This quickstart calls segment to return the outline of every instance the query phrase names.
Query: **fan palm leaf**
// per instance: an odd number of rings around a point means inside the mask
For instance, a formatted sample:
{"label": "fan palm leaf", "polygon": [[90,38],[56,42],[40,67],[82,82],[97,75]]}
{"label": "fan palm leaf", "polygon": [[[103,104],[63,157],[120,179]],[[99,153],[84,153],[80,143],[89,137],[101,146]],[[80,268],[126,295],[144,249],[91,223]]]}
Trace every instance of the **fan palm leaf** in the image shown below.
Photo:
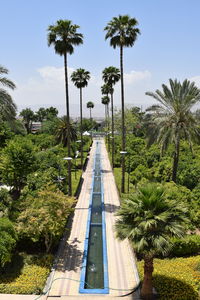
{"label": "fan palm leaf", "polygon": [[153,260],[156,255],[166,255],[169,251],[171,247],[170,238],[174,236],[181,237],[185,232],[185,225],[188,221],[186,214],[187,209],[183,205],[172,200],[166,200],[164,187],[154,184],[148,184],[148,185],[140,187],[140,189],[127,199],[123,201],[121,207],[117,213],[118,218],[115,226],[118,238],[122,240],[128,238],[131,242],[136,253],[138,255],[144,259],[144,278],[141,292],[143,297],[152,296],[153,289],[152,284]]}

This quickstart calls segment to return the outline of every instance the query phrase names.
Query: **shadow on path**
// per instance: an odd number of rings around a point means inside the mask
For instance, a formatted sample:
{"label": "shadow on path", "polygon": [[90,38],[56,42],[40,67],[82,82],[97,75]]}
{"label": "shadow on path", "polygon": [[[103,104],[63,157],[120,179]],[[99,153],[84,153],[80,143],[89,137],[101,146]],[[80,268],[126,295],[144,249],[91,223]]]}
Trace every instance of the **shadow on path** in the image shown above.
{"label": "shadow on path", "polygon": [[59,256],[56,265],[56,270],[59,271],[71,271],[71,270],[75,271],[81,266],[82,262],[82,258],[83,252],[78,249],[78,245],[80,242],[76,237],[73,241],[67,242],[65,243],[64,248],[62,252],[62,255]]}
{"label": "shadow on path", "polygon": [[111,213],[115,213],[120,207],[121,206],[117,206],[113,204],[105,204],[104,207],[105,212]]}
{"label": "shadow on path", "polygon": [[113,171],[109,170],[102,169],[101,172],[104,173],[111,173]]}

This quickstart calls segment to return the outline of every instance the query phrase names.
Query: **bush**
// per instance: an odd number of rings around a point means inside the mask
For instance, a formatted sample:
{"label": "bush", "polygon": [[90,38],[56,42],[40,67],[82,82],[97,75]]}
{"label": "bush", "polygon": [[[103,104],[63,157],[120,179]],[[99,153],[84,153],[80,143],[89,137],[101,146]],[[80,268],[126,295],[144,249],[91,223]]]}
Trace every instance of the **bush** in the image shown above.
{"label": "bush", "polygon": [[0,279],[0,293],[15,294],[40,294],[44,287],[47,277],[49,273],[52,262],[52,255],[27,255],[22,253],[19,255],[15,255],[11,263],[6,265],[4,269],[1,270]]}
{"label": "bush", "polygon": [[0,266],[4,266],[5,263],[10,261],[11,259],[13,250],[16,244],[17,236],[14,228],[12,223],[11,222],[8,218],[0,218]]}
{"label": "bush", "polygon": [[177,257],[184,256],[188,256],[195,255],[200,253],[200,236],[198,235],[188,235],[183,238],[174,238],[172,239],[173,245],[173,247],[170,253],[171,256],[175,256]]}
{"label": "bush", "polygon": [[[154,263],[153,284],[159,295],[159,300],[199,300],[198,294],[199,296],[200,280],[200,272],[198,271],[198,267],[200,256],[185,258],[167,259],[155,259]],[[141,279],[143,278],[143,261],[138,262],[138,268]]]}

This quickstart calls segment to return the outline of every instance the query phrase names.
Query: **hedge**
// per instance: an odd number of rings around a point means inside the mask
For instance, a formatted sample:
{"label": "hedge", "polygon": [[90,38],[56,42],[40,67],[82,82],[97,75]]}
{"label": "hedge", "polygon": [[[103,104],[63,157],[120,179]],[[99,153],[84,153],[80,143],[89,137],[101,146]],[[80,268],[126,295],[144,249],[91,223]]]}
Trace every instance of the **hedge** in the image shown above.
{"label": "hedge", "polygon": [[[200,280],[200,270],[199,268],[200,256],[196,256],[194,257],[185,258],[167,259],[155,259],[154,261],[153,284],[160,297],[159,300],[199,300]],[[142,280],[143,276],[143,260],[138,263],[138,268],[141,280]]]}
{"label": "hedge", "polygon": [[200,235],[188,235],[183,238],[173,238],[172,241],[173,242],[173,246],[170,252],[170,256],[177,257],[188,256],[200,254]]}

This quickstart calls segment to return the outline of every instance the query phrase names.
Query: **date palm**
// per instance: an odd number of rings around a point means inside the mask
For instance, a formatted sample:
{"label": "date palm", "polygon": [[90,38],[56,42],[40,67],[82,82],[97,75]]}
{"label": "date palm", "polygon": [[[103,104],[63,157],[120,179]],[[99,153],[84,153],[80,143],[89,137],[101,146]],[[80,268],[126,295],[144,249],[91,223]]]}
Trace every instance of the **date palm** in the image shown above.
{"label": "date palm", "polygon": [[118,217],[116,224],[117,237],[122,240],[128,238],[131,243],[132,243],[135,253],[144,259],[144,277],[141,292],[142,299],[152,299],[153,289],[152,283],[153,263],[154,257],[157,255],[166,255],[169,251],[171,247],[170,237],[181,237],[185,232],[185,223],[188,221],[186,217],[186,208],[181,203],[177,203],[176,199],[172,200],[166,200],[164,187],[154,184],[149,184],[142,187],[128,199],[123,201],[121,207],[117,213]]}
{"label": "date palm", "polygon": [[[69,102],[68,83],[67,60],[67,54],[73,54],[74,50],[74,46],[77,46],[83,43],[83,36],[81,33],[77,33],[77,29],[81,28],[78,25],[74,24],[69,20],[63,20],[61,19],[57,21],[55,25],[50,25],[48,28],[48,46],[49,46],[53,45],[56,53],[64,57],[65,80],[66,103],[67,128],[68,128],[67,140],[68,156],[70,157],[70,123]],[[69,186],[68,195],[70,196],[72,192],[71,175],[71,163],[69,160],[68,167],[68,180]]]}
{"label": "date palm", "polygon": [[105,68],[102,73],[103,73],[102,79],[103,77],[104,82],[110,86],[111,106],[111,116],[112,140],[112,166],[114,169],[114,150],[115,152],[114,145],[114,119],[113,102],[113,96],[114,90],[113,86],[120,80],[120,71],[118,68],[112,66]]}
{"label": "date palm", "polygon": [[[63,147],[65,147],[67,146],[68,132],[68,125],[66,116],[63,117],[58,119],[58,123],[55,132],[56,139],[58,142],[63,144]],[[73,125],[74,124],[70,123],[70,141],[75,142],[77,139],[77,135],[76,130]]]}
{"label": "date palm", "polygon": [[[124,109],[124,87],[123,64],[123,53],[124,47],[132,47],[136,41],[137,37],[140,32],[138,28],[136,27],[138,24],[137,20],[135,18],[131,18],[127,15],[119,15],[118,17],[114,17],[108,24],[104,29],[104,30],[108,32],[106,34],[105,39],[110,39],[110,44],[114,49],[119,46],[120,50],[120,63],[121,85],[121,95],[122,117],[122,151],[125,151],[126,146],[125,139],[125,132]],[[125,157],[123,154],[122,159],[122,173],[121,192],[125,193]]]}
{"label": "date palm", "polygon": [[6,74],[7,76],[9,70],[0,65],[0,116],[1,118],[12,122],[16,114],[16,106],[12,99],[12,98],[9,94],[9,93],[4,89],[7,88],[14,90],[16,87],[14,83],[6,77],[4,75]]}
{"label": "date palm", "polygon": [[196,139],[200,142],[200,134],[199,125],[194,115],[191,111],[192,107],[200,101],[200,90],[196,87],[194,82],[191,82],[186,79],[181,83],[176,80],[169,79],[169,86],[162,84],[162,91],[156,89],[155,93],[150,92],[146,92],[146,94],[152,97],[160,103],[160,105],[154,105],[148,108],[147,111],[152,114],[153,123],[154,127],[151,126],[149,138],[149,145],[158,142],[161,146],[161,154],[165,151],[170,143],[174,143],[173,171],[172,169],[172,179],[175,183],[177,179],[177,172],[179,160],[180,145],[181,137],[187,140],[190,146],[191,151],[193,152],[192,145],[192,140]]}
{"label": "date palm", "polygon": [[72,81],[77,88],[79,88],[80,92],[80,124],[81,142],[81,170],[83,166],[83,138],[82,121],[82,88],[86,87],[90,78],[90,72],[85,70],[81,68],[78,69],[72,73],[71,78]]}
{"label": "date palm", "polygon": [[94,107],[94,103],[92,101],[88,101],[90,102],[87,102],[87,108],[91,109],[90,110],[90,120],[92,120],[92,115],[91,111]]}

